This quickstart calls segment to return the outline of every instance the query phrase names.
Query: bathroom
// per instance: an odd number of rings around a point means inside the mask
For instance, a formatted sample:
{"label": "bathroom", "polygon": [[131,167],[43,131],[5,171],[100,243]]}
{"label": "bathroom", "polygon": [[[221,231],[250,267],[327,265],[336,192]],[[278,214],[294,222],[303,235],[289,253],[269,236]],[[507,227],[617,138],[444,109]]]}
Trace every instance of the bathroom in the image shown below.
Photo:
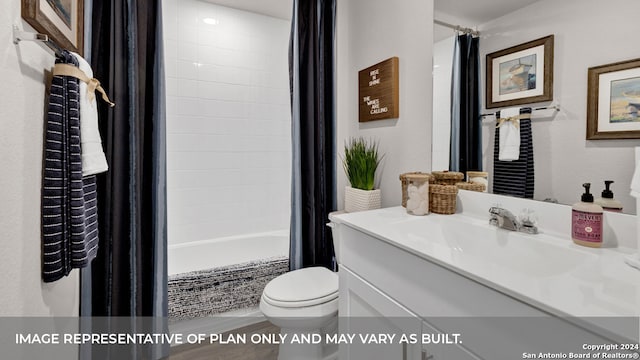
{"label": "bathroom", "polygon": [[[480,30],[480,62],[484,64],[486,54],[554,34],[554,99],[534,106],[559,106],[559,111],[541,111],[532,121],[536,171],[535,200],[554,199],[567,206],[579,201],[584,182],[591,182],[593,197],[599,197],[606,180],[615,180],[612,189],[624,208],[621,223],[635,222],[636,202],[629,194],[634,168],[634,147],[640,145],[637,139],[586,140],[587,96],[587,69],[639,57],[625,34],[635,34],[638,4],[634,0],[553,2],[549,0],[493,2],[352,0],[335,2],[335,60],[333,65],[334,112],[333,158],[327,159],[331,180],[327,212],[344,209],[344,187],[349,184],[342,167],[343,143],[353,137],[376,138],[384,158],[378,177],[382,208],[398,207],[403,197],[397,175],[412,171],[428,172],[445,169],[447,131],[442,115],[434,115],[443,101],[441,96],[450,92],[447,75],[438,74],[447,64],[438,62],[440,50],[455,31],[433,24],[433,19]],[[292,202],[299,201],[291,197],[291,125],[288,55],[292,3],[286,4],[281,16],[270,12],[279,7],[274,0],[261,9],[235,1],[213,3],[164,0],[162,4],[166,100],[167,178],[167,250],[177,253],[195,241],[213,243],[249,241],[235,252],[243,256],[254,250],[260,253],[259,257],[233,259],[223,251],[227,244],[210,255],[186,255],[186,265],[204,259],[209,269],[268,258],[288,259]],[[21,2],[11,1],[0,19],[3,28],[2,87],[2,120],[5,124],[0,145],[3,167],[2,194],[0,270],[3,293],[0,297],[1,317],[67,318],[88,315],[80,310],[87,278],[77,270],[52,284],[41,281],[41,203],[43,143],[48,86],[54,59],[53,52],[41,44],[25,41],[14,44],[13,25],[27,32],[35,31],[21,14]],[[399,118],[358,123],[356,73],[393,55],[399,57]],[[222,59],[233,68],[247,71],[206,72],[209,64],[196,49],[226,43],[235,54],[247,46],[269,46],[255,51],[267,57]],[[260,19],[262,41],[251,40],[255,33],[247,30],[239,37],[215,37],[216,44],[201,43],[200,31],[224,26],[229,19],[240,21]],[[483,119],[483,158],[485,171],[491,171],[492,136],[495,119]],[[95,23],[97,8],[109,2],[84,1],[85,24]],[[116,105],[113,111],[124,111],[126,101],[107,86],[109,79],[97,76]],[[241,327],[239,317],[249,317],[268,325],[257,311],[230,317],[232,327]],[[208,23],[180,26],[181,13],[188,12],[196,19],[209,18]],[[216,332],[201,317],[191,329],[184,327],[178,331]],[[200,107],[197,102],[241,104],[236,109],[213,107],[218,113]],[[204,6],[225,10],[228,18],[205,15]],[[523,206],[506,197],[499,202],[517,211]],[[266,68],[273,69],[273,80],[260,76]],[[48,358],[78,358],[76,347],[67,355]],[[217,127],[209,127],[201,120],[215,117]],[[485,109],[483,97],[481,113],[493,113],[496,109]],[[215,89],[210,83],[223,83],[230,86]],[[541,230],[547,217],[538,213]],[[247,240],[246,233],[265,236]],[[238,87],[248,87],[254,92],[242,93]],[[639,288],[630,284],[626,296]],[[194,3],[197,10],[179,7]],[[263,243],[273,240],[275,245],[257,247]],[[484,70],[479,85],[484,93]],[[132,2],[112,1],[120,7]],[[481,206],[493,206],[493,197]],[[168,276],[173,274],[170,254]],[[86,25],[85,38],[92,37]],[[626,238],[621,243],[636,246]],[[231,78],[218,81],[222,74]]]}

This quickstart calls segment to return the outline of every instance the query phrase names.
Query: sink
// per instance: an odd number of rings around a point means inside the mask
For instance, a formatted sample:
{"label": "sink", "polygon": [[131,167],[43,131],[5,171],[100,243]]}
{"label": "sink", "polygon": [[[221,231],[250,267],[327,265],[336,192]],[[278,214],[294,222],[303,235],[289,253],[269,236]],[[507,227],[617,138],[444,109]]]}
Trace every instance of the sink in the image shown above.
{"label": "sink", "polygon": [[431,215],[423,217],[403,217],[396,219],[391,219],[375,230],[391,239],[404,238],[403,244],[408,247],[432,254],[443,260],[461,263],[482,263],[484,268],[491,266],[496,271],[516,272],[537,277],[548,277],[571,271],[597,258],[595,254],[575,247],[568,239],[563,239],[541,233],[534,235],[500,229],[480,219],[464,216],[449,216]]}
{"label": "sink", "polygon": [[[332,221],[358,231],[396,247],[502,293],[557,316],[580,318],[622,316],[640,316],[640,273],[624,264],[624,257],[632,251],[624,248],[584,248],[574,244],[563,231],[564,227],[558,226],[549,231],[544,227],[535,235],[505,230],[489,224],[488,215],[483,218],[478,212],[460,213],[449,215],[410,216],[403,208],[396,207],[357,213],[351,213],[333,217]],[[562,216],[569,218],[570,211]]]}
{"label": "sink", "polygon": [[[509,231],[490,225],[487,212],[461,212],[451,215],[410,216],[404,208],[396,207],[360,213],[345,214],[333,218],[342,237],[340,244],[349,256],[343,257],[342,269],[357,276],[363,283],[381,289],[378,293],[384,295],[431,321],[440,321],[439,317],[460,317],[461,321],[489,319],[491,325],[474,328],[480,332],[495,330],[498,321],[542,321],[553,320],[553,330],[566,335],[557,325],[566,323],[618,342],[635,343],[638,335],[638,317],[640,313],[640,274],[624,264],[623,258],[631,251],[623,248],[584,248],[572,243],[568,230],[561,221],[551,222],[547,213],[542,217],[553,226],[542,227],[537,235]],[[341,279],[341,290],[349,299],[354,282]],[[514,339],[513,327],[508,325],[499,340]],[[560,209],[563,214],[557,218],[569,219],[569,207]],[[369,298],[358,296],[358,306]],[[546,332],[542,338],[558,338]],[[441,323],[438,330],[446,332]],[[470,208],[468,203],[461,208]]]}
{"label": "sink", "polygon": [[508,269],[508,270],[542,277],[551,276],[574,270],[586,262],[596,260],[596,254],[581,251],[573,246],[566,240],[543,234],[531,235],[497,228],[488,224],[480,224],[476,221],[465,221],[447,218],[441,220],[442,237],[454,252],[464,256],[481,258],[483,262]]}

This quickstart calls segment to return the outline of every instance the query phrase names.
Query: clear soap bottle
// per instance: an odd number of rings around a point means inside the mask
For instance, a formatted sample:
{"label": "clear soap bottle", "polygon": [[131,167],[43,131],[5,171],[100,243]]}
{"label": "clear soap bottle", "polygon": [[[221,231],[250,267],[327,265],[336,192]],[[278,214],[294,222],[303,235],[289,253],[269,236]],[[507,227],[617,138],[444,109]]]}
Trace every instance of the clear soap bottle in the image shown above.
{"label": "clear soap bottle", "polygon": [[615,199],[614,198],[614,194],[610,189],[610,185],[615,182],[611,180],[607,180],[603,183],[605,183],[605,190],[602,191],[600,198],[596,199],[594,203],[601,206],[605,211],[622,212],[623,206],[621,202]]}

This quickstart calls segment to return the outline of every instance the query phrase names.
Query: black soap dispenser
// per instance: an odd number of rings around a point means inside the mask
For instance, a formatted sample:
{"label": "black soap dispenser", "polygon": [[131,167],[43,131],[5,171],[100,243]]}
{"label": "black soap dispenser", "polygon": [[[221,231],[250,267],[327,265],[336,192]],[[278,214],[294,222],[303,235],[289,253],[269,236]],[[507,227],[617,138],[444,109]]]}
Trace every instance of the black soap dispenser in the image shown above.
{"label": "black soap dispenser", "polygon": [[601,197],[595,200],[595,203],[599,205],[606,211],[618,212],[622,212],[623,207],[621,202],[614,199],[614,194],[610,189],[610,185],[615,181],[609,180],[604,181],[605,185],[605,190],[602,191]]}

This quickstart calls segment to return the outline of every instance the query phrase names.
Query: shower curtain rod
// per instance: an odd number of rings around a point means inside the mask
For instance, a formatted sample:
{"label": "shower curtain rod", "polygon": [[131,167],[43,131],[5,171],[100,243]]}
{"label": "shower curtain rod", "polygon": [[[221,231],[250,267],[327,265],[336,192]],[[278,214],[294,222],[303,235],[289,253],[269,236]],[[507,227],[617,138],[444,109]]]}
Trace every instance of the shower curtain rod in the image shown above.
{"label": "shower curtain rod", "polygon": [[470,29],[472,28],[463,27],[459,25],[455,25],[451,24],[435,19],[434,20],[435,24],[451,28],[455,30],[476,36],[480,36],[480,32],[476,30]]}

